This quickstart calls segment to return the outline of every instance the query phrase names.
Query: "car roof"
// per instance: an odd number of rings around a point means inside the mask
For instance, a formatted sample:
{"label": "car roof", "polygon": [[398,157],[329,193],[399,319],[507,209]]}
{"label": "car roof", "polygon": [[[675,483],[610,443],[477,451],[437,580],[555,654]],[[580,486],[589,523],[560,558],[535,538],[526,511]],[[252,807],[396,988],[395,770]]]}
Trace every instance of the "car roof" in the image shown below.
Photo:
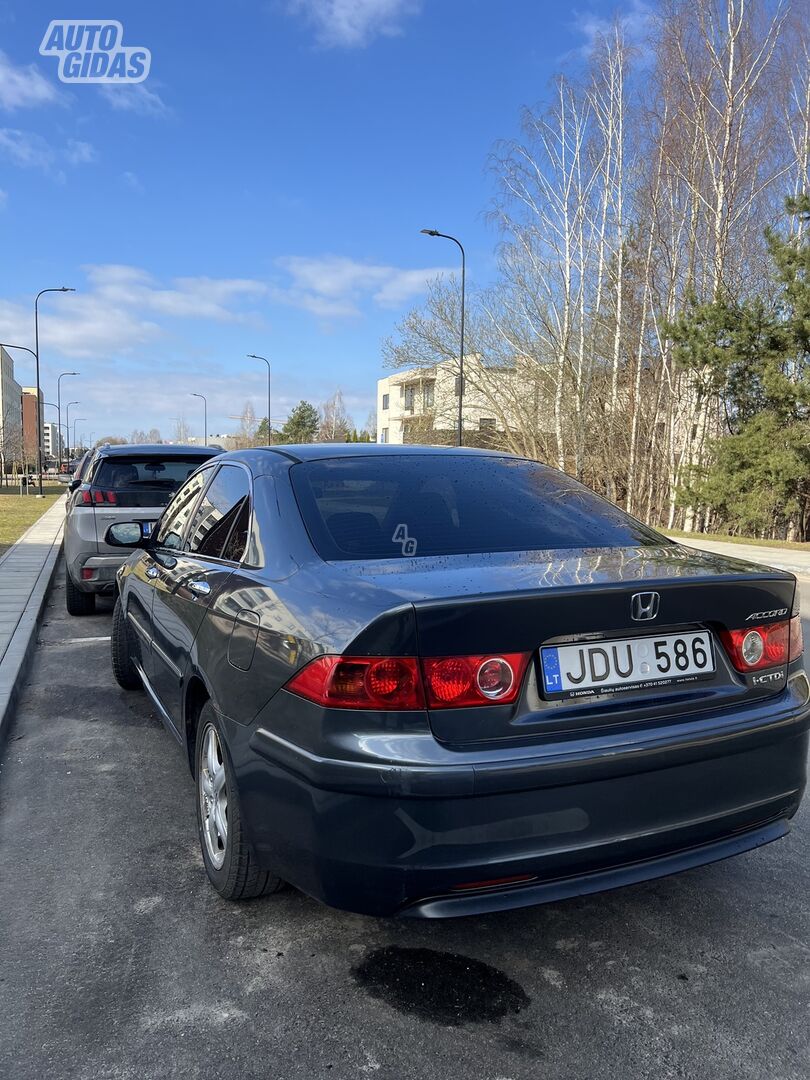
{"label": "car roof", "polygon": [[191,446],[179,444],[113,444],[97,447],[98,453],[105,456],[152,455],[158,455],[166,457],[211,456],[222,452],[216,448],[212,447]]}
{"label": "car roof", "polygon": [[446,455],[472,457],[514,457],[506,452],[468,447],[403,444],[353,443],[313,443],[268,446],[230,452],[223,456],[230,459],[242,460],[250,464],[259,464],[269,454],[281,455],[295,462],[314,461],[332,459],[348,459],[362,457],[423,456]]}

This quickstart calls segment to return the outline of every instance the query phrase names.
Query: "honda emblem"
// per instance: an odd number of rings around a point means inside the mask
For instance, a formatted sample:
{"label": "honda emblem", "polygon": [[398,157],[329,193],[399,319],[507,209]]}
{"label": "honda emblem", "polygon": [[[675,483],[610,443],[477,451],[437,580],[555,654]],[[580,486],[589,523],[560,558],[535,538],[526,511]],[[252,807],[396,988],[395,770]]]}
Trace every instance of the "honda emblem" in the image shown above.
{"label": "honda emblem", "polygon": [[631,616],[634,621],[647,621],[655,619],[658,615],[660,602],[660,595],[656,592],[641,592],[632,595],[631,602]]}

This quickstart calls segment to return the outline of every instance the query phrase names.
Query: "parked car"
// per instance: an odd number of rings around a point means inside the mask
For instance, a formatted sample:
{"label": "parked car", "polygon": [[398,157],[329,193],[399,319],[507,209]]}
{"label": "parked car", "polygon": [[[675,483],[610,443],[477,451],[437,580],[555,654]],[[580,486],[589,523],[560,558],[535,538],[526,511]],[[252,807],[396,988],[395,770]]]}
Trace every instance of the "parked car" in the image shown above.
{"label": "parked car", "polygon": [[147,528],[158,519],[176,490],[198,466],[219,452],[209,448],[162,445],[106,445],[86,453],[78,462],[68,488],[64,541],[66,572],[66,607],[71,615],[86,615],[94,611],[96,594],[112,594],[115,590],[115,573],[126,557],[120,550],[109,546],[103,539],[111,523],[136,517]]}
{"label": "parked car", "polygon": [[110,527],[107,542],[138,547],[119,572],[111,642],[114,675],[124,689],[144,688],[185,753],[196,782],[197,819],[205,868],[215,888],[229,899],[275,891],[284,880],[330,905],[372,915],[447,916],[524,906],[653,878],[751,849],[785,835],[804,790],[810,718],[795,578],[788,573],[685,548],[638,522],[567,476],[532,461],[484,451],[359,445],[274,447],[227,453],[201,467],[179,490],[150,534],[137,519]]}

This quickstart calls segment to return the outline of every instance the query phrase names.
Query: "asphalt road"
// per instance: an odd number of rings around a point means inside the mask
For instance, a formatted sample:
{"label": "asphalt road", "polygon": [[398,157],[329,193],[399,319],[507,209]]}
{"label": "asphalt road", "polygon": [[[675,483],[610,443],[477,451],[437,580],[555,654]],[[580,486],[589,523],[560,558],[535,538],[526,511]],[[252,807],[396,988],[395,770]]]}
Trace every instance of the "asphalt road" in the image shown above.
{"label": "asphalt road", "polygon": [[[789,837],[758,852],[661,881],[520,912],[442,922],[381,921],[332,911],[293,891],[241,906],[222,901],[206,883],[195,836],[193,786],[178,748],[158,722],[144,694],[125,694],[114,685],[109,666],[109,611],[81,620],[66,616],[61,584],[51,597],[32,669],[0,768],[0,1077],[17,1080],[219,1078],[262,1080],[349,1078],[467,1080],[586,1080],[683,1077],[716,1080],[797,1080],[810,1076],[810,917],[810,811],[805,804]],[[806,611],[810,613],[809,581],[803,587]]]}

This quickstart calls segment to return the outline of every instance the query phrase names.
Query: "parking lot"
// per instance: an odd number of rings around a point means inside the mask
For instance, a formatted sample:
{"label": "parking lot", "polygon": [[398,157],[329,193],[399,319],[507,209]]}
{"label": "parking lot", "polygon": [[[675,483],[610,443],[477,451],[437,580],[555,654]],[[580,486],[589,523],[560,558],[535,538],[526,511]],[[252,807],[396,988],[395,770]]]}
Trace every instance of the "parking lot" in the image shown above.
{"label": "parking lot", "polygon": [[[109,664],[110,603],[85,620],[65,615],[63,576],[58,572],[14,726],[0,761],[0,1075],[15,1078],[289,1078],[553,1078],[674,1077],[799,1080],[810,1072],[807,1008],[810,1003],[810,812],[805,804],[788,839],[735,860],[611,893],[505,914],[441,922],[379,921],[330,910],[293,891],[240,906],[221,901],[205,879],[196,837],[193,787],[180,751],[160,724],[144,693],[124,694],[113,681]],[[810,613],[810,583],[803,584],[804,610]]]}

